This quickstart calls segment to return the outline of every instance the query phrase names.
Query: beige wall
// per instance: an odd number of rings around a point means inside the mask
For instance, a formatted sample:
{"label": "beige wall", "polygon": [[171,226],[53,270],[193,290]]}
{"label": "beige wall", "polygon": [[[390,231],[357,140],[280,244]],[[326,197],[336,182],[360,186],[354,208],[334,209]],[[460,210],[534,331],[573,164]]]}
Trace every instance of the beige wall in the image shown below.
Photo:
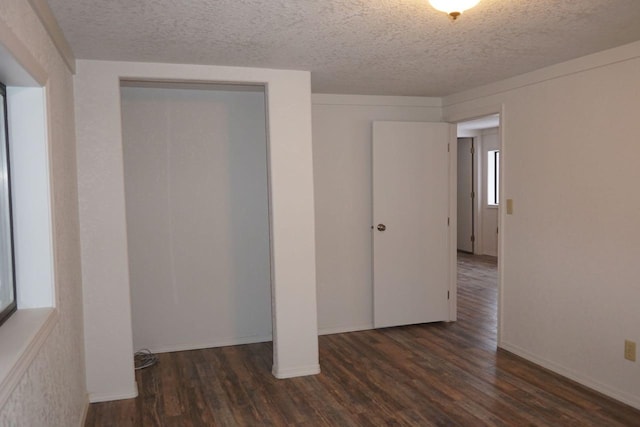
{"label": "beige wall", "polygon": [[320,333],[332,333],[373,328],[372,241],[371,227],[372,223],[372,121],[400,121],[437,122],[441,121],[440,99],[416,97],[360,96],[315,94],[313,98],[312,113],[313,123],[314,188],[316,212],[316,252],[318,299],[318,321]]}
{"label": "beige wall", "polygon": [[500,257],[502,280],[501,346],[640,409],[640,365],[623,359],[624,339],[640,342],[640,289],[636,264],[640,254],[640,201],[638,160],[640,156],[638,108],[640,97],[640,43],[634,43],[444,99],[446,120],[456,121],[502,111],[503,198],[514,199],[514,214],[509,216],[501,209]]}
{"label": "beige wall", "polygon": [[3,0],[0,9],[0,43],[23,47],[28,56],[42,69],[47,78],[47,104],[50,166],[52,191],[56,295],[58,314],[57,323],[4,405],[0,409],[0,426],[74,426],[80,423],[87,404],[85,388],[82,334],[82,298],[80,274],[80,259],[76,162],[72,76],[36,15],[25,0]]}

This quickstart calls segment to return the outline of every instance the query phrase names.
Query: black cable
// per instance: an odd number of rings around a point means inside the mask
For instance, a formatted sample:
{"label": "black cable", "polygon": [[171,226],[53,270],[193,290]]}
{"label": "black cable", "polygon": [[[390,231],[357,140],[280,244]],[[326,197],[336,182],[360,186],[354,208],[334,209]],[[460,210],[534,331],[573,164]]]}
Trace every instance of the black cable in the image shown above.
{"label": "black cable", "polygon": [[158,356],[153,353],[148,349],[142,349],[134,353],[134,362],[135,370],[143,369],[155,365],[158,361]]}

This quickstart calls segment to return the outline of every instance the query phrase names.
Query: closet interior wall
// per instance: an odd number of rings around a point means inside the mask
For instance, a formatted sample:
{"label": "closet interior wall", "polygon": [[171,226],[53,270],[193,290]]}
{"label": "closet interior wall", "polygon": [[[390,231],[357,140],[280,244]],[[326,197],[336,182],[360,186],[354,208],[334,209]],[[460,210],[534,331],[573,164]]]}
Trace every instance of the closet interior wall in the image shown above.
{"label": "closet interior wall", "polygon": [[126,209],[134,349],[147,348],[155,352],[175,351],[271,340],[271,305],[265,92],[262,86],[235,87],[179,84],[122,83],[121,91]]}

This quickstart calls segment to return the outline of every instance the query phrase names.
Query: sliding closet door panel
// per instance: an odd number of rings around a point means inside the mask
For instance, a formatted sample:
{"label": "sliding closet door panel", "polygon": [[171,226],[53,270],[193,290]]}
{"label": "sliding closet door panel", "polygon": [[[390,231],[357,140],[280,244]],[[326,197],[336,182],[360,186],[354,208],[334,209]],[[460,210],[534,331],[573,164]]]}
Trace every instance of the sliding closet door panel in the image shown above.
{"label": "sliding closet door panel", "polygon": [[271,340],[271,314],[268,206],[264,91],[228,91],[163,87],[122,87],[122,111],[126,198],[134,347],[168,351]]}

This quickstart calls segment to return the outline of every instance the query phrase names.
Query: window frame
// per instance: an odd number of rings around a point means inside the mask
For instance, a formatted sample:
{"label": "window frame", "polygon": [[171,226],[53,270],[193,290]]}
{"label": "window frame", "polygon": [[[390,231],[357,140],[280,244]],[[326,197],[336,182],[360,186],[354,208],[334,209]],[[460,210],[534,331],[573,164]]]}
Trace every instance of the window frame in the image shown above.
{"label": "window frame", "polygon": [[4,121],[4,142],[0,148],[2,150],[4,150],[6,161],[6,178],[8,210],[10,250],[10,260],[12,271],[13,301],[4,309],[0,313],[0,326],[17,311],[17,302],[18,298],[17,291],[16,268],[15,257],[15,245],[14,232],[11,176],[9,140],[9,128],[8,111],[7,90],[5,84],[0,81],[0,94],[2,95],[3,109],[3,117],[0,119]]}
{"label": "window frame", "polygon": [[[487,151],[487,169],[486,173],[487,177],[487,188],[486,186],[487,195],[486,202],[488,207],[498,207],[500,203],[499,187],[500,185],[499,179],[500,169],[500,150],[498,149]],[[493,200],[489,199],[493,196]]]}

